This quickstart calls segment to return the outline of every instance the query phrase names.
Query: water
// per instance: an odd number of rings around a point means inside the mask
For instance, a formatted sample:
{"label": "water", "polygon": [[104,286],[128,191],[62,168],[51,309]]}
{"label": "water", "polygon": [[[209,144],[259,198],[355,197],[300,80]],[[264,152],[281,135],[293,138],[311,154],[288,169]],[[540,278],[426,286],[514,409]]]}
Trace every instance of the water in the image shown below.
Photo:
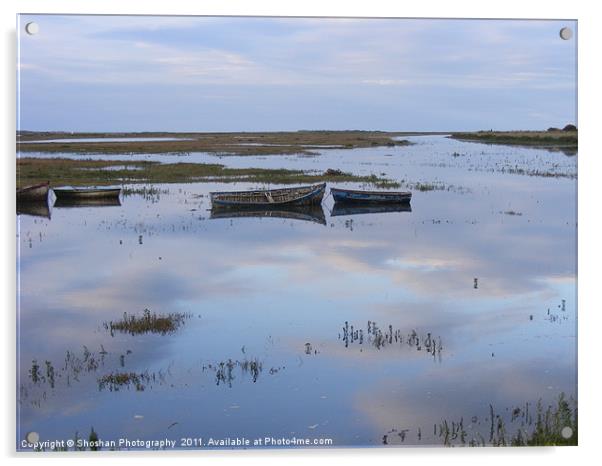
{"label": "water", "polygon": [[[477,431],[488,437],[490,404],[504,417],[516,406],[553,403],[561,393],[576,397],[576,157],[543,150],[465,143],[437,136],[411,138],[417,145],[405,147],[325,151],[319,156],[222,157],[220,163],[232,166],[300,168],[321,171],[328,168],[436,185],[437,191],[413,191],[411,211],[332,215],[332,197],[326,197],[322,211],[284,217],[211,218],[209,191],[254,188],[256,184],[156,184],[153,191],[124,197],[120,206],[53,208],[48,216],[19,215],[20,274],[18,439],[35,430],[44,439],[87,437],[92,426],[101,439],[174,439],[181,448],[181,438],[263,437],[329,439],[337,446],[375,446],[387,444],[442,445],[433,425],[463,419],[471,438]],[[183,324],[170,334],[132,334],[108,331],[103,324],[120,320],[124,313],[141,316],[145,309],[158,314],[185,313]],[[122,373],[136,374],[140,382],[112,392],[101,377]],[[210,154],[191,154],[185,161],[216,161]],[[164,162],[181,160],[167,155],[146,157]],[[41,367],[36,382],[31,375],[33,360]],[[119,160],[132,160],[131,156],[109,156]]]}

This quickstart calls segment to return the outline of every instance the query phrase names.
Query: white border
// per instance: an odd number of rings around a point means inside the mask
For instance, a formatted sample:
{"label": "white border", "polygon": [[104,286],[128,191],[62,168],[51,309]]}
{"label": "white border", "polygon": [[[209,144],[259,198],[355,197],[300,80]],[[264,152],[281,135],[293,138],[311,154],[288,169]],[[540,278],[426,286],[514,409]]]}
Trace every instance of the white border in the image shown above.
{"label": "white border", "polygon": [[[141,453],[86,455],[85,461],[124,460],[136,464],[156,463],[171,459],[196,464],[210,460],[231,464],[243,461],[253,464],[279,464],[285,461],[290,464],[345,462],[352,465],[374,460],[387,463],[432,461],[444,464],[501,464],[545,461],[549,464],[585,463],[595,456],[599,435],[600,403],[596,396],[600,389],[598,349],[600,322],[600,301],[597,294],[600,258],[600,184],[602,151],[599,138],[601,100],[599,87],[602,80],[600,70],[601,18],[591,2],[505,0],[498,2],[474,1],[468,0],[403,2],[339,0],[246,0],[199,1],[165,0],[126,1],[122,0],[89,0],[82,2],[63,0],[3,0],[0,4],[3,43],[2,92],[3,111],[0,115],[3,147],[2,158],[3,164],[2,227],[4,264],[0,281],[4,297],[3,315],[4,382],[1,386],[4,417],[0,437],[3,455],[11,462],[15,460],[15,318],[15,222],[14,218],[15,82],[16,13],[151,14],[329,16],[458,17],[487,18],[548,18],[579,19],[579,127],[580,131],[579,182],[579,424],[580,446],[576,448],[520,449],[366,449],[295,451],[180,452],[176,454],[147,454]],[[65,460],[65,454],[45,456],[46,461],[59,464]],[[40,455],[18,454],[28,462]],[[67,454],[78,461],[84,459],[81,455]]]}

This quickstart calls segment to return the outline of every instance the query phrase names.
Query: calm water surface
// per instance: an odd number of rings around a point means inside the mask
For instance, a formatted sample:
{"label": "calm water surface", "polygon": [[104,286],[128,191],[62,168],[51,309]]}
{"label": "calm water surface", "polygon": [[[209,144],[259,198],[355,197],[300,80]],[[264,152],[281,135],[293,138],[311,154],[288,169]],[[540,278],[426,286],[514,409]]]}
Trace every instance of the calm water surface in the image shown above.
{"label": "calm water surface", "polygon": [[[441,445],[433,424],[463,420],[471,436],[489,431],[489,405],[502,415],[526,403],[553,403],[562,392],[576,397],[576,157],[543,150],[465,143],[433,136],[410,138],[417,144],[407,147],[324,151],[321,156],[216,157],[208,154],[133,156],[112,156],[119,160],[206,161],[239,167],[281,167],[322,171],[327,168],[437,185],[437,191],[413,191],[411,212],[333,212],[332,197],[325,198],[323,209],[277,217],[211,218],[209,191],[254,188],[257,184],[155,184],[153,192],[124,196],[121,206],[53,207],[46,216],[19,215],[18,439],[33,430],[43,439],[86,437],[92,426],[102,440],[123,438],[158,439],[248,437],[331,438],[337,446],[375,446],[383,443],[411,445]],[[158,314],[185,313],[183,324],[174,333],[134,335],[108,331],[103,324],[121,319],[124,313],[141,316],[145,309]],[[136,373],[140,386],[111,387],[100,383],[105,375]],[[38,377],[32,377],[32,366],[38,364]]]}

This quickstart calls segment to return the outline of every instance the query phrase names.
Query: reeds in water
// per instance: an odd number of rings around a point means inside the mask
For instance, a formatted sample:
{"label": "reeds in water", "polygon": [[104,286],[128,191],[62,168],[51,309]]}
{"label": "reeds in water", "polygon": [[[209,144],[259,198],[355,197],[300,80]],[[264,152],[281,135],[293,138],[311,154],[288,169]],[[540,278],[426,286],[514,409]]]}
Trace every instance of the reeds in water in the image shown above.
{"label": "reeds in water", "polygon": [[[534,408],[530,403],[508,410],[506,415],[498,413],[490,403],[487,415],[483,417],[483,424],[476,415],[467,421],[463,416],[458,420],[444,419],[433,425],[432,437],[426,440],[431,444],[439,442],[445,446],[465,446],[469,447],[488,446],[548,446],[577,445],[578,441],[577,416],[577,402],[572,398],[567,398],[565,394],[561,393],[555,403],[548,405],[545,409],[541,399]],[[387,432],[382,438],[383,444],[404,443],[406,439],[415,444],[421,443],[422,435],[421,428],[416,431],[408,429],[393,429]],[[410,432],[416,432],[415,436],[410,437]]]}
{"label": "reeds in water", "polygon": [[104,327],[114,336],[114,332],[128,333],[132,335],[137,335],[151,333],[155,333],[163,335],[175,332],[184,322],[191,315],[180,313],[171,313],[164,315],[159,315],[155,313],[151,313],[150,309],[145,309],[142,316],[129,315],[124,312],[122,320],[116,321],[104,322]]}
{"label": "reeds in water", "polygon": [[143,373],[125,372],[121,373],[117,372],[104,375],[97,380],[99,392],[106,389],[110,391],[118,391],[123,388],[133,387],[138,391],[144,391],[147,383],[155,381],[156,377],[154,373],[150,374],[147,372]]}
{"label": "reeds in water", "polygon": [[395,345],[399,347],[404,345],[418,351],[422,351],[433,356],[440,356],[443,349],[442,341],[440,337],[434,337],[429,331],[425,334],[420,334],[414,329],[407,333],[400,329],[396,329],[390,324],[382,330],[375,321],[368,321],[365,334],[363,329],[355,327],[346,321],[339,336],[342,340],[346,348],[354,344],[361,345],[367,344],[372,346],[379,350],[391,346]]}

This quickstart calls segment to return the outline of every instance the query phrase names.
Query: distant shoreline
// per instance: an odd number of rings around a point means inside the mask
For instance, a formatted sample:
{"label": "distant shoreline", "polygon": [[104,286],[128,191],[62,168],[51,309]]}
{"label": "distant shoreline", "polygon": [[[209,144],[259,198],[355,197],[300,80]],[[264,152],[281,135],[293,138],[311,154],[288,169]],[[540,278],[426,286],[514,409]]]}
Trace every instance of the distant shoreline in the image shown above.
{"label": "distant shoreline", "polygon": [[491,144],[509,145],[529,147],[537,147],[562,150],[564,149],[577,151],[578,147],[578,131],[570,131],[557,130],[553,131],[484,131],[474,132],[452,133],[450,138],[464,141]]}
{"label": "distant shoreline", "polygon": [[20,130],[15,133],[21,137],[19,139],[25,141],[60,138],[88,138],[92,137],[99,138],[130,137],[189,137],[215,135],[249,136],[270,135],[293,135],[316,134],[328,134],[332,135],[341,134],[387,135],[394,136],[447,135],[460,132],[456,131],[392,131],[370,130],[307,130],[285,131],[77,131],[77,132],[58,130],[39,131],[35,130]]}
{"label": "distant shoreline", "polygon": [[[79,160],[60,158],[45,159],[20,156],[17,161],[17,185],[22,186],[47,181],[57,184],[82,185],[136,183],[206,182],[210,181],[272,183],[287,184],[332,181],[365,183],[374,186],[393,188],[400,186],[396,181],[374,175],[362,176],[336,171],[321,173],[309,173],[297,170],[250,169],[232,169],[219,164],[180,163],[163,164],[145,161],[117,160],[121,154],[184,154],[192,152],[203,152],[227,156],[280,155],[299,154],[316,155],[326,149],[349,149],[406,146],[413,143],[401,138],[412,135],[443,135],[462,141],[544,148],[551,150],[559,150],[571,155],[577,152],[577,131],[517,131],[501,132],[485,131],[468,133],[352,131],[311,131],[256,133],[182,133],[160,132],[86,133],[20,131],[16,150],[22,154],[30,152],[55,153],[59,158],[61,153],[77,153],[85,155],[103,154],[116,155],[116,160]],[[117,138],[136,138],[140,140],[110,141]],[[37,143],[46,140],[60,140],[56,142]],[[93,139],[88,142],[77,139]],[[75,141],[60,141],[64,139],[72,139]]]}
{"label": "distant shoreline", "polygon": [[[153,153],[178,154],[196,152],[204,152],[220,155],[285,155],[294,154],[317,155],[321,149],[349,149],[379,147],[390,147],[410,145],[409,141],[399,139],[400,137],[421,134],[451,134],[449,133],[409,133],[408,132],[355,131],[308,131],[286,132],[260,132],[256,133],[244,132],[219,133],[183,132],[112,132],[98,133],[84,132],[78,133],[21,131],[17,133],[17,151],[22,152],[103,154]],[[140,140],[124,141],[101,141],[116,138],[128,138]],[[170,140],[141,140],[144,138],[165,138]],[[78,139],[98,139],[92,142],[76,141]],[[61,140],[56,142],[40,143],[34,141]],[[61,141],[64,139],[72,139],[75,141]]]}
{"label": "distant shoreline", "polygon": [[[578,147],[578,131],[476,131],[472,132],[408,131],[369,131],[353,130],[339,131],[317,130],[301,130],[297,131],[252,132],[170,132],[156,131],[134,132],[77,132],[55,131],[17,131],[17,151],[24,152],[101,154],[154,153],[177,154],[195,152],[204,152],[220,155],[289,155],[293,154],[316,155],[318,150],[329,149],[350,149],[376,147],[410,146],[411,142],[399,138],[411,136],[446,135],[453,139],[478,143],[524,146],[576,151]],[[76,141],[79,139],[96,139],[96,141]],[[111,139],[125,139],[130,141],[111,141]],[[56,142],[39,142],[61,140]]]}

